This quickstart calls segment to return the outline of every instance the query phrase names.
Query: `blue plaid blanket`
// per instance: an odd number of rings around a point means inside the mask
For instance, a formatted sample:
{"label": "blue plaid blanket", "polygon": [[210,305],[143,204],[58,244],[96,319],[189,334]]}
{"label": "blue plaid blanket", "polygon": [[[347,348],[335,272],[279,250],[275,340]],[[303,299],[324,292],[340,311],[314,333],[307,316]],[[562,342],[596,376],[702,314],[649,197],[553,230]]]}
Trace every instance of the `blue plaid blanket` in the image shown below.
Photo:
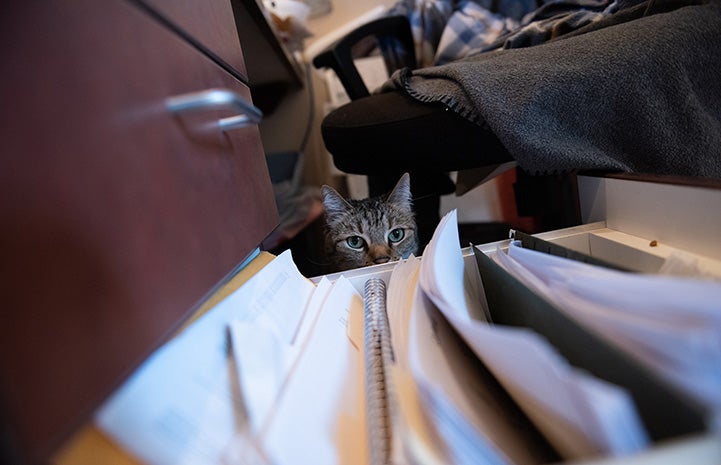
{"label": "blue plaid blanket", "polygon": [[413,33],[419,67],[424,67],[443,64],[496,48],[515,48],[539,44],[562,34],[566,31],[574,30],[616,12],[628,0],[504,0],[495,5],[495,11],[491,11],[492,0],[468,0],[457,2],[450,0],[399,0],[389,11],[389,15],[403,15],[409,19]]}

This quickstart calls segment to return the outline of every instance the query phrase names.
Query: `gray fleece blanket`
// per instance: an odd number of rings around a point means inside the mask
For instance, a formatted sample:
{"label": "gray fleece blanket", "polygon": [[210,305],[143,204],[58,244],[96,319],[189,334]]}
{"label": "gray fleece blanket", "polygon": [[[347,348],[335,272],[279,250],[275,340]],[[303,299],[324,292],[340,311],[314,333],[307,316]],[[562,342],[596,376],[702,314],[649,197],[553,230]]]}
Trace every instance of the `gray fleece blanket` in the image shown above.
{"label": "gray fleece blanket", "polygon": [[539,45],[524,48],[504,49],[487,52],[442,66],[396,72],[382,90],[400,89],[423,102],[441,102],[467,119],[492,130],[524,170],[538,174],[590,169],[721,178],[721,2],[717,0],[691,5],[686,2],[657,2],[650,12],[641,5]]}

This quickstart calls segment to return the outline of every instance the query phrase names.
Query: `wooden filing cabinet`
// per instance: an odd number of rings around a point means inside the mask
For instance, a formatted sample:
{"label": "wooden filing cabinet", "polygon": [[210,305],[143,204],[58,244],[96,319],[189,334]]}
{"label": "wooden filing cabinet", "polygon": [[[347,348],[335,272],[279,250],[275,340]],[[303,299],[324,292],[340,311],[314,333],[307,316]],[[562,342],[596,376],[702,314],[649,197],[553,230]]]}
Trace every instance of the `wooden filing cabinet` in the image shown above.
{"label": "wooden filing cabinet", "polygon": [[278,222],[278,217],[257,126],[221,131],[216,121],[234,114],[232,109],[214,107],[175,115],[167,109],[167,98],[217,88],[250,102],[251,96],[230,0],[52,1],[6,2],[0,9],[0,43],[2,47],[2,76],[0,80],[0,222],[0,280],[4,304],[0,326],[0,406],[2,461],[43,462],[116,386],[176,329],[205,296],[249,256]]}

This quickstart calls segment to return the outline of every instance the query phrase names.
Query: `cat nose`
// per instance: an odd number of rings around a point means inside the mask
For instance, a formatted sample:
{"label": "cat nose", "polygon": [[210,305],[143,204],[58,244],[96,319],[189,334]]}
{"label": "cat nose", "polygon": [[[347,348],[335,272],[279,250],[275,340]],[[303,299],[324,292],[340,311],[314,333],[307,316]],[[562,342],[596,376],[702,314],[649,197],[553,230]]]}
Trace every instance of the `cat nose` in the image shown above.
{"label": "cat nose", "polygon": [[388,263],[386,262],[390,261],[390,257],[388,256],[380,256],[382,257],[378,257],[373,260],[374,263],[377,264]]}

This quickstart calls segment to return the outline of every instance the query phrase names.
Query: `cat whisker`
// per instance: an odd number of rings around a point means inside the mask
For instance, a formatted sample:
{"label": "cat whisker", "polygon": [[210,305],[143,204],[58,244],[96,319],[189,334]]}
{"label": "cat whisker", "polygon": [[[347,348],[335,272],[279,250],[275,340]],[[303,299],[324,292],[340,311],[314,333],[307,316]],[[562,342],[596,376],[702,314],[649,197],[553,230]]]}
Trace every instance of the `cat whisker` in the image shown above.
{"label": "cat whisker", "polygon": [[322,266],[329,266],[333,263],[329,261],[322,262],[314,260],[310,257],[306,255],[302,257],[308,262],[313,265]]}
{"label": "cat whisker", "polygon": [[411,200],[414,202],[421,200],[422,200],[433,197],[433,195],[432,194],[428,194],[426,195],[414,197]]}

